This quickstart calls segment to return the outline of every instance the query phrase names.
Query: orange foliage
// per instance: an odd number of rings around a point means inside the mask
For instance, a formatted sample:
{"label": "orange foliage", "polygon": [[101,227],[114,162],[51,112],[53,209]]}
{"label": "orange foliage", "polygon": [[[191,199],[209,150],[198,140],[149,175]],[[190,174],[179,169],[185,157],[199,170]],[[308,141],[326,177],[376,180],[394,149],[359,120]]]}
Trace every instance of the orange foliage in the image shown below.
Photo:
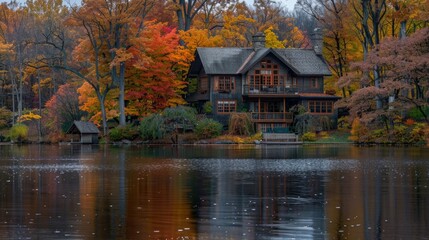
{"label": "orange foliage", "polygon": [[181,96],[186,85],[182,79],[185,75],[190,62],[193,56],[189,52],[179,45],[179,36],[174,29],[169,28],[160,23],[148,22],[143,32],[140,37],[133,39],[133,46],[128,51],[134,56],[128,67],[131,68],[134,77],[126,79],[126,99],[128,103],[126,111],[129,115],[138,116],[144,116],[150,113],[156,112],[168,107],[186,103]]}

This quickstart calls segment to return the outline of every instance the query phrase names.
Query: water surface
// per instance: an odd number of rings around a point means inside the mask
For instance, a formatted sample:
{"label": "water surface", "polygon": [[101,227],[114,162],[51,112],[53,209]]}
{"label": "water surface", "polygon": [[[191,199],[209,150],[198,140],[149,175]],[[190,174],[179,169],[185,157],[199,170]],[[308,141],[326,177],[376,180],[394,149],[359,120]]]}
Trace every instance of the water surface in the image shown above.
{"label": "water surface", "polygon": [[325,145],[305,146],[143,146],[39,145],[18,146],[0,146],[0,239],[347,239],[429,239],[429,149],[412,147],[365,147]]}

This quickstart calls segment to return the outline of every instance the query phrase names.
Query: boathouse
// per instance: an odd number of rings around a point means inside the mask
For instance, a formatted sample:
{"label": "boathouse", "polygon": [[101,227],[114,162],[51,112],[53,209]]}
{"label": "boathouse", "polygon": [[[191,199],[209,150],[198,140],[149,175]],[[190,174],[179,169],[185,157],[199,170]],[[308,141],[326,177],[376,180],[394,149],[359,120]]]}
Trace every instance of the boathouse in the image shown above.
{"label": "boathouse", "polygon": [[74,121],[72,125],[68,130],[66,133],[70,135],[71,135],[71,140],[72,142],[76,142],[88,144],[97,144],[98,140],[99,130],[95,124],[91,122],[81,121]]}

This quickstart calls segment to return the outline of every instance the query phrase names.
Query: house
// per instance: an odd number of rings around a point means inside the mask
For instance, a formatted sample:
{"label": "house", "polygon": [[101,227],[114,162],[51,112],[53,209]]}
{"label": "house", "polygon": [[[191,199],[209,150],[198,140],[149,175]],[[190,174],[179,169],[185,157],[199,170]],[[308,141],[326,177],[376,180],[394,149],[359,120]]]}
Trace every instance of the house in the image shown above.
{"label": "house", "polygon": [[204,104],[211,104],[213,117],[222,123],[227,124],[230,113],[246,111],[251,113],[252,120],[255,124],[257,129],[264,132],[279,129],[288,129],[293,124],[294,116],[290,111],[291,107],[299,104],[305,107],[311,115],[326,116],[335,121],[335,113],[333,105],[339,97],[324,93],[324,77],[332,75],[321,53],[322,39],[316,35],[314,49],[279,49],[265,48],[265,36],[261,32],[253,37],[253,48],[197,48],[195,58],[190,67],[188,77],[197,81],[196,91],[187,97],[187,101],[202,111]]}
{"label": "house", "polygon": [[[91,122],[79,121],[74,121],[72,125],[68,130],[66,133],[74,136],[71,141],[74,141],[82,143],[93,144],[97,144],[98,142],[99,129],[96,126],[96,125]],[[74,138],[78,135],[78,139]]]}

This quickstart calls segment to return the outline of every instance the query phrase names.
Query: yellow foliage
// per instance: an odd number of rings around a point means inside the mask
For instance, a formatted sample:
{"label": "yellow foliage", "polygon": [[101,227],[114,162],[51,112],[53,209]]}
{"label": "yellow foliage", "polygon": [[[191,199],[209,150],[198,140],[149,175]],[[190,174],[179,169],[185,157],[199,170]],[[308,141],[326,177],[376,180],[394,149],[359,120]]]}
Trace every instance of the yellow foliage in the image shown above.
{"label": "yellow foliage", "polygon": [[273,28],[274,27],[269,27],[269,28],[264,31],[264,32],[266,39],[265,47],[268,48],[285,48],[286,41],[281,41],[279,40],[277,35],[274,33]]}
{"label": "yellow foliage", "polygon": [[179,31],[180,38],[185,42],[187,48],[193,53],[197,47],[217,47],[222,45],[223,41],[221,37],[222,36],[210,36],[208,29],[199,29],[191,28],[190,30],[186,31]]}
{"label": "yellow foliage", "polygon": [[40,115],[32,113],[32,112],[27,113],[29,114],[24,114],[19,117],[17,121],[20,123],[27,121],[36,120],[43,118]]}

